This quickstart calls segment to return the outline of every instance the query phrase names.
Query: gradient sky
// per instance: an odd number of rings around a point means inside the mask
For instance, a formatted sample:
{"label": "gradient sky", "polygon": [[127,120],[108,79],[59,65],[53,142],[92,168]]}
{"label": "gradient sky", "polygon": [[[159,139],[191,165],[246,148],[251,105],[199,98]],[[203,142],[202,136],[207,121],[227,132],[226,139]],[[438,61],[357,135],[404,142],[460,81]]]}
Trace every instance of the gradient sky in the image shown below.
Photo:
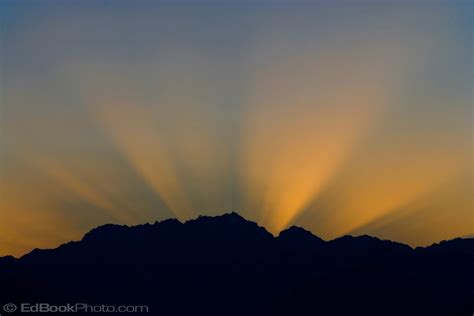
{"label": "gradient sky", "polygon": [[444,239],[474,234],[472,134],[473,48],[473,6],[467,1],[407,1],[400,5],[394,1],[258,2],[203,1],[199,2],[119,1],[0,1],[0,255],[20,255],[36,247],[51,247],[80,237],[91,228],[104,223],[134,224],[174,217],[184,220],[203,214],[218,214],[234,210],[277,233],[289,225],[301,225],[327,240],[346,234],[369,234],[420,246]]}

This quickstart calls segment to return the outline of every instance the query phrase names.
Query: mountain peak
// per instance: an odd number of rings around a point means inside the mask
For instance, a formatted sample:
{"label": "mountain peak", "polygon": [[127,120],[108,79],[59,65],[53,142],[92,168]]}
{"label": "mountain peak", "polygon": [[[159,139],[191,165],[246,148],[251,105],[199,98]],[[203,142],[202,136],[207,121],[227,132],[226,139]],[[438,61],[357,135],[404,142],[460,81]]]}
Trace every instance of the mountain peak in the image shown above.
{"label": "mountain peak", "polygon": [[293,226],[285,230],[281,231],[277,238],[278,243],[283,246],[285,251],[290,251],[291,253],[300,252],[307,254],[311,254],[313,250],[318,250],[325,246],[326,242],[322,239],[316,236],[309,231],[301,227]]}
{"label": "mountain peak", "polygon": [[233,211],[232,212],[214,216],[204,215],[200,215],[195,219],[191,219],[185,223],[198,221],[202,222],[209,221],[232,222],[236,223],[237,222],[250,222],[247,220],[239,214]]}
{"label": "mountain peak", "polygon": [[319,237],[315,235],[311,232],[301,227],[295,226],[291,226],[285,230],[281,231],[279,235],[278,236],[279,239],[307,239],[318,240],[322,242],[324,242],[324,240]]}
{"label": "mountain peak", "polygon": [[120,232],[125,232],[132,228],[126,225],[109,224],[105,224],[94,228],[84,235],[83,239],[81,240],[86,241],[92,240],[99,237],[100,236],[107,236],[114,235]]}

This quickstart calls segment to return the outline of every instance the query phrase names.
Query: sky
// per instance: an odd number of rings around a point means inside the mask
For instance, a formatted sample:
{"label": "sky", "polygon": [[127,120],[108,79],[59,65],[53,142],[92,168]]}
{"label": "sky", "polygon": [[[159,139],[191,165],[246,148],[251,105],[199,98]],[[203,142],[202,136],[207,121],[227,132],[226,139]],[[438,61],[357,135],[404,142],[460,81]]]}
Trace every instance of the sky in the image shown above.
{"label": "sky", "polygon": [[347,234],[368,234],[417,246],[452,238],[474,235],[473,182],[473,6],[467,1],[175,1],[22,1],[0,0],[0,255],[21,255],[35,248],[50,248],[71,240],[77,240],[91,228],[107,223],[132,225],[175,217],[183,221],[202,215],[214,215],[235,211],[267,228],[273,235],[292,225],[301,226],[328,240]]}

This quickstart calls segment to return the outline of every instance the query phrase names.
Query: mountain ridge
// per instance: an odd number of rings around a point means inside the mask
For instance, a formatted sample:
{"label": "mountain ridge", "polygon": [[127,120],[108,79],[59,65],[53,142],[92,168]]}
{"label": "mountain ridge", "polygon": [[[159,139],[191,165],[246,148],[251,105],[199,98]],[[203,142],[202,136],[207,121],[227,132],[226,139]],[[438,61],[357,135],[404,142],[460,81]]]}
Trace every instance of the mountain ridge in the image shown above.
{"label": "mountain ridge", "polygon": [[20,260],[24,257],[26,257],[33,253],[40,251],[53,251],[64,246],[82,242],[97,234],[109,233],[112,229],[116,232],[121,231],[131,233],[134,231],[142,229],[152,229],[168,227],[176,228],[180,226],[193,225],[197,223],[201,223],[218,222],[224,220],[229,220],[234,223],[243,222],[254,225],[259,229],[269,234],[276,239],[289,233],[297,233],[300,237],[304,235],[308,238],[321,241],[327,244],[335,243],[339,243],[345,240],[359,241],[363,239],[367,241],[392,243],[401,247],[409,248],[416,251],[421,251],[434,248],[445,248],[446,245],[459,242],[465,240],[474,240],[474,238],[467,237],[458,237],[448,240],[442,240],[427,246],[420,246],[414,247],[400,242],[387,239],[381,239],[377,237],[368,235],[361,235],[357,236],[349,235],[340,236],[331,240],[326,240],[322,238],[310,231],[298,226],[292,226],[283,230],[275,237],[263,227],[252,221],[246,219],[236,212],[231,212],[216,216],[200,215],[196,218],[182,222],[174,218],[170,218],[154,222],[135,225],[115,224],[104,224],[96,227],[85,233],[81,239],[75,241],[71,241],[61,244],[54,248],[47,248],[43,249],[37,248],[19,257],[9,256],[0,257],[0,262],[8,260]]}
{"label": "mountain ridge", "polygon": [[85,234],[81,240],[63,244],[53,249],[36,249],[20,258],[4,257],[0,262],[0,303],[43,302],[60,305],[77,302],[93,304],[134,305],[147,305],[151,315],[216,315],[348,315],[428,315],[471,316],[474,311],[474,270],[474,239],[454,239],[415,249],[403,244],[368,236],[344,236],[327,242],[301,227],[291,227],[274,236],[256,223],[232,213],[219,216],[202,216],[183,223],[174,219],[133,226],[108,224],[97,227]]}

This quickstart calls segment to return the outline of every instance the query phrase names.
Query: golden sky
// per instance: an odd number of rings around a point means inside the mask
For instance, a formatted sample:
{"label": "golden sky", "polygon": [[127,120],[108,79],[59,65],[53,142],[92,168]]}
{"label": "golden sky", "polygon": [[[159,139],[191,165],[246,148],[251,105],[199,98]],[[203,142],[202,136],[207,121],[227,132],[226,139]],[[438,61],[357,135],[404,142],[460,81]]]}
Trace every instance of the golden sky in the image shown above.
{"label": "golden sky", "polygon": [[417,246],[459,236],[474,235],[472,134],[473,42],[472,6],[466,2],[434,3],[317,2],[304,4],[213,2],[203,4],[87,1],[83,3],[7,1],[0,3],[0,255],[20,255],[34,248],[50,247],[79,238],[91,228],[106,223],[136,224],[173,217],[185,220],[201,214],[219,214],[234,210],[264,226],[274,234],[291,225],[300,225],[329,240],[345,234],[369,234]]}

